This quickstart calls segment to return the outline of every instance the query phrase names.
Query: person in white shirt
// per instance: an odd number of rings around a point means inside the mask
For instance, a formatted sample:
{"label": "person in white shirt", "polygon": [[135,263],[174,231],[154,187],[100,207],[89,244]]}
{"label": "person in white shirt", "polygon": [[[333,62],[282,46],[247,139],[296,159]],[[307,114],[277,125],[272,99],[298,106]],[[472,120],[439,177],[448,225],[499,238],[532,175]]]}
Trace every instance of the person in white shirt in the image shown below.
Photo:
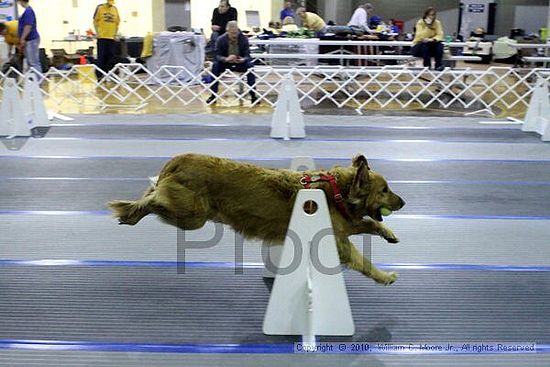
{"label": "person in white shirt", "polygon": [[369,33],[374,33],[375,31],[370,29],[368,25],[368,21],[369,15],[374,9],[373,5],[370,3],[366,3],[358,7],[353,14],[349,22],[348,21],[348,26],[353,27],[359,28]]}

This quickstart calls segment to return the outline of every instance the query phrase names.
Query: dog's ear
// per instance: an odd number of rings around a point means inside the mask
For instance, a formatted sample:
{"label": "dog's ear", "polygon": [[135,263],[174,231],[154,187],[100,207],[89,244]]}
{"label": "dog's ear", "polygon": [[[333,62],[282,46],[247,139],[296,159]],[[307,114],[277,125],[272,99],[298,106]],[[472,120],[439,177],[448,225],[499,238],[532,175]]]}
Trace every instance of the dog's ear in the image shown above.
{"label": "dog's ear", "polygon": [[366,170],[370,170],[367,159],[364,155],[356,155],[352,160],[352,166],[358,168],[363,165],[366,166]]}
{"label": "dog's ear", "polygon": [[368,193],[369,187],[369,168],[367,160],[363,155],[358,155],[353,160],[353,167],[356,167],[357,169],[355,176],[353,180],[352,189],[354,196],[362,196],[361,193]]}

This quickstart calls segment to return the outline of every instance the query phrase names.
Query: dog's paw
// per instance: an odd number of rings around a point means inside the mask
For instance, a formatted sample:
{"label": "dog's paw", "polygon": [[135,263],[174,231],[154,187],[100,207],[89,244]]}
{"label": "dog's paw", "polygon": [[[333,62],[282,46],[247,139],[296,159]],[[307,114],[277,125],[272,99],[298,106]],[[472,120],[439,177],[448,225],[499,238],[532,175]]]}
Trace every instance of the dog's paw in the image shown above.
{"label": "dog's paw", "polygon": [[399,239],[390,229],[384,226],[384,227],[381,228],[380,235],[389,243],[394,244],[399,243],[400,240]]}
{"label": "dog's paw", "polygon": [[398,274],[394,272],[386,273],[387,272],[382,272],[382,274],[374,280],[378,283],[385,286],[388,286],[394,283],[398,278]]}

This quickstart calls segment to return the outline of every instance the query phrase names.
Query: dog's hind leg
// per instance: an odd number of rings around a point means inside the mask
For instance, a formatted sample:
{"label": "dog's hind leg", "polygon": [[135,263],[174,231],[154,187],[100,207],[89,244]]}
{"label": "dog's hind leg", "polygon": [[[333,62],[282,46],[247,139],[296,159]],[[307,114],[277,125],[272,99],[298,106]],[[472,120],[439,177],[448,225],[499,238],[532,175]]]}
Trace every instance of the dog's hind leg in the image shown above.
{"label": "dog's hind leg", "polygon": [[204,200],[202,196],[182,185],[167,179],[159,183],[157,187],[157,192],[156,199],[150,204],[150,210],[159,216],[162,220],[183,230],[194,230],[203,227],[208,219],[208,203]]}
{"label": "dog's hind leg", "polygon": [[339,237],[337,240],[337,247],[341,263],[346,265],[352,269],[360,272],[378,283],[385,285],[389,285],[393,283],[398,279],[398,275],[394,272],[388,273],[381,270],[372,264],[370,260],[362,255],[348,238],[344,237]]}

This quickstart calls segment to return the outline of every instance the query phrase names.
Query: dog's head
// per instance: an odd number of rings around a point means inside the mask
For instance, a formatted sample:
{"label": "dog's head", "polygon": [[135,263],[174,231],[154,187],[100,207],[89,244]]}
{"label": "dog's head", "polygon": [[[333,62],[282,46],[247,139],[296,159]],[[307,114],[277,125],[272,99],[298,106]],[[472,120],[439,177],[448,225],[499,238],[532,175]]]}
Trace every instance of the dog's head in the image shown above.
{"label": "dog's head", "polygon": [[362,154],[353,158],[353,167],[357,169],[351,187],[349,197],[350,202],[354,205],[354,212],[363,216],[368,215],[373,219],[379,221],[383,220],[381,212],[382,207],[395,211],[399,210],[405,205],[405,201],[400,197],[391,191],[385,178],[379,174],[370,170],[367,160]]}

